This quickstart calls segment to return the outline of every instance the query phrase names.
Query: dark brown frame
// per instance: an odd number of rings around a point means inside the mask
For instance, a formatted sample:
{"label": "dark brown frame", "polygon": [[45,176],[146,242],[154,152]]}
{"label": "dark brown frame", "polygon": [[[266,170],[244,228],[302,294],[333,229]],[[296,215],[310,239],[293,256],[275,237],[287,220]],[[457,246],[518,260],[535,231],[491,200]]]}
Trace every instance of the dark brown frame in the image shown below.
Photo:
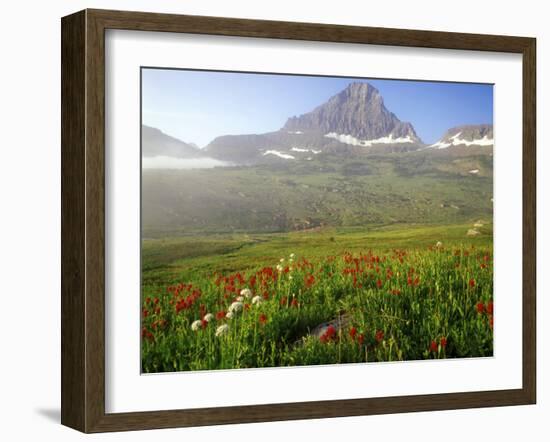
{"label": "dark brown frame", "polygon": [[[62,305],[62,394],[61,423],[84,432],[98,432],[316,418],[529,404],[536,402],[536,62],[536,40],[532,38],[287,22],[99,10],[85,10],[62,18]],[[105,414],[105,305],[104,301],[105,199],[104,143],[105,133],[104,35],[105,29],[119,29],[333,42],[517,53],[523,56],[523,384],[521,389],[293,403]]]}

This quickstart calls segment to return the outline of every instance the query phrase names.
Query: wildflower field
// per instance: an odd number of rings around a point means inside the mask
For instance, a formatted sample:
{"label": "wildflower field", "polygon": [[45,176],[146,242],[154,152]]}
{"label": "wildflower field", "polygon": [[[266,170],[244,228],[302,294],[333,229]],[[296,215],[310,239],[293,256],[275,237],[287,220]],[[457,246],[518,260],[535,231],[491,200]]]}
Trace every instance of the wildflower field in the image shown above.
{"label": "wildflower field", "polygon": [[146,373],[174,371],[246,368],[492,356],[493,349],[493,261],[491,224],[482,225],[477,236],[467,236],[471,223],[455,225],[374,227],[368,228],[329,228],[310,231],[272,234],[208,235],[144,240],[142,252],[142,297],[141,301],[142,371]]}

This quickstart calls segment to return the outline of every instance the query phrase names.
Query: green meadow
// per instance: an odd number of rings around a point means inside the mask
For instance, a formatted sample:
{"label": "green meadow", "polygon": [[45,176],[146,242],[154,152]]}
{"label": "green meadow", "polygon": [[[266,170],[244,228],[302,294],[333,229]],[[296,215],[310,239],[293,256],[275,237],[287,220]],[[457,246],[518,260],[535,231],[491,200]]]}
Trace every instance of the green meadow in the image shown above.
{"label": "green meadow", "polygon": [[[375,225],[368,227],[321,227],[285,233],[247,233],[193,235],[142,240],[142,371],[149,372],[242,368],[487,356],[492,355],[492,226],[488,219],[448,225]],[[476,236],[467,236],[477,222]]]}

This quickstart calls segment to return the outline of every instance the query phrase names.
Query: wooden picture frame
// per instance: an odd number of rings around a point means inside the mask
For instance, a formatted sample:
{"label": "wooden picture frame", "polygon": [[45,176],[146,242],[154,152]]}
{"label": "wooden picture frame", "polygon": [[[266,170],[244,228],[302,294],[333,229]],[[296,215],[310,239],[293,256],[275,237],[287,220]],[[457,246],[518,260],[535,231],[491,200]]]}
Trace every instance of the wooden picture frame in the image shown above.
{"label": "wooden picture frame", "polygon": [[[84,432],[99,432],[332,417],[529,404],[534,404],[536,399],[536,132],[536,41],[532,38],[302,23],[99,10],[86,10],[62,18],[62,341],[62,424]],[[296,40],[515,53],[522,55],[523,73],[523,314],[523,385],[519,389],[290,403],[109,414],[105,412],[105,141],[105,33],[107,29],[153,31]]]}

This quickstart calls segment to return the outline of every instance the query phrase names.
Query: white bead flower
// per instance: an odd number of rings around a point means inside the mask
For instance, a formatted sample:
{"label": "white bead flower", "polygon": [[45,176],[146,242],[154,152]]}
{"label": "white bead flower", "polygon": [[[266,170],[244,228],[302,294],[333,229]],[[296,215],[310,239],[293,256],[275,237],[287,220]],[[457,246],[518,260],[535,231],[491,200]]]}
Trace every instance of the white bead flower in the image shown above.
{"label": "white bead flower", "polygon": [[244,297],[242,296],[240,296],[236,298],[237,303],[238,302],[242,302],[244,299]]}
{"label": "white bead flower", "polygon": [[263,300],[261,296],[257,295],[252,298],[252,304],[260,304]]}
{"label": "white bead flower", "polygon": [[228,332],[229,328],[230,327],[226,324],[222,324],[224,325],[220,325],[216,330],[215,334],[216,336],[220,336]]}
{"label": "white bead flower", "polygon": [[232,311],[228,311],[225,316],[228,319],[232,319],[234,317],[234,313]]}
{"label": "white bead flower", "polygon": [[191,325],[191,329],[194,331],[198,331],[201,327],[202,323],[201,320],[195,320]]}
{"label": "white bead flower", "polygon": [[294,259],[295,255],[296,254],[292,253],[289,255],[291,259]]}
{"label": "white bead flower", "polygon": [[279,264],[276,266],[276,268],[278,272],[282,272],[283,270],[283,266]]}
{"label": "white bead flower", "polygon": [[245,297],[246,298],[250,298],[252,295],[252,291],[250,289],[246,288],[245,288],[240,291],[240,295]]}
{"label": "white bead flower", "polygon": [[214,315],[211,313],[207,313],[209,314],[206,314],[203,318],[204,321],[209,322],[213,319],[214,319]]}
{"label": "white bead flower", "polygon": [[229,308],[229,312],[238,313],[243,310],[244,305],[243,304],[242,302],[236,301],[231,304]]}

